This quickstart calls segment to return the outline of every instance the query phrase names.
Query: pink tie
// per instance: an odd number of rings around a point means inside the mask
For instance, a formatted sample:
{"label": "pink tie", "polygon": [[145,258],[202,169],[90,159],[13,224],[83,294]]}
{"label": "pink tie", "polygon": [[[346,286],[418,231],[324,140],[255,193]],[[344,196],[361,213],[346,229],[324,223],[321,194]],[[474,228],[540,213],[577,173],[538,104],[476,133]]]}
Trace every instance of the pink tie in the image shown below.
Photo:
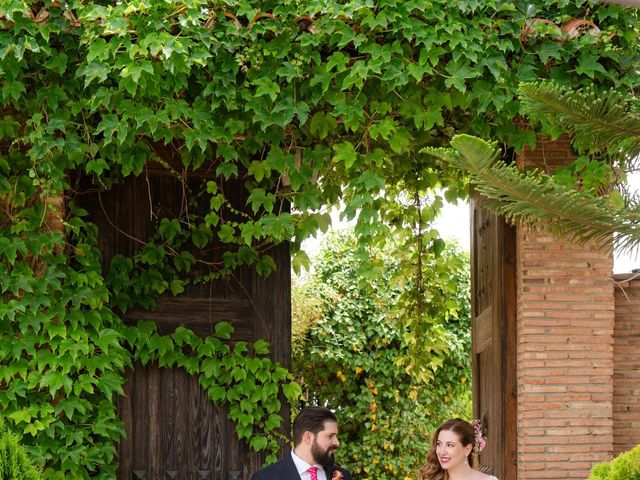
{"label": "pink tie", "polygon": [[312,466],[307,470],[310,474],[310,480],[318,480],[317,473],[317,471],[318,467],[314,466]]}

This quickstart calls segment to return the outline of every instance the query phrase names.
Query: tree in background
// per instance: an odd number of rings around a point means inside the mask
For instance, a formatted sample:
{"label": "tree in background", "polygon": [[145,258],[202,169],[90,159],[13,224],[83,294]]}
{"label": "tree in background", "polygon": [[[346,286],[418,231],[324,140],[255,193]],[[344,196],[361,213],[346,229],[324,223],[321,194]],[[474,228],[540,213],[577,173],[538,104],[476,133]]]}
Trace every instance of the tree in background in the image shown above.
{"label": "tree in background", "polygon": [[34,468],[16,434],[6,429],[4,425],[4,420],[0,418],[0,479],[5,480],[39,480],[40,476],[36,469]]}
{"label": "tree in background", "polygon": [[[414,280],[406,282],[401,277],[403,257],[411,257],[411,252],[401,252],[388,246],[370,251],[369,261],[364,261],[357,251],[357,240],[350,232],[331,236],[314,263],[315,271],[293,289],[293,370],[300,378],[307,402],[335,408],[340,422],[340,440],[339,461],[347,465],[358,478],[394,479],[411,478],[424,459],[429,446],[430,434],[438,423],[450,416],[470,417],[471,411],[470,377],[471,373],[468,257],[452,247],[437,253],[430,250],[423,255],[425,278],[423,300],[430,313],[430,328],[424,339],[417,339],[405,320],[403,296],[414,288]],[[427,375],[416,375],[411,359],[414,345],[423,345],[421,365],[426,365]],[[366,279],[372,264],[383,273]]]}

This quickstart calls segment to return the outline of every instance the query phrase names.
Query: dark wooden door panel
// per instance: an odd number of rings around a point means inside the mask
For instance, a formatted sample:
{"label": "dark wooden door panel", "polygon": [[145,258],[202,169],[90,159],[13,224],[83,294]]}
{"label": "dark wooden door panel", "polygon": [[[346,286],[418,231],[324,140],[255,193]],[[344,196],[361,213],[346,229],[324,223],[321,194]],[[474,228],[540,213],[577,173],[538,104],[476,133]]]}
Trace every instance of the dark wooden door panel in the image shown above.
{"label": "dark wooden door panel", "polygon": [[180,480],[246,478],[251,472],[249,468],[260,463],[247,447],[239,442],[235,436],[233,423],[228,420],[226,409],[213,406],[199,386],[196,378],[179,369],[161,369],[155,366],[136,365],[126,384],[126,395],[118,407],[128,433],[127,439],[121,443],[119,453],[121,465],[120,478],[172,479]]}
{"label": "dark wooden door panel", "polygon": [[480,462],[485,468],[501,480],[515,480],[516,440],[516,414],[515,405],[516,383],[516,308],[515,259],[515,230],[506,224],[504,220],[482,207],[482,198],[474,192],[471,199],[472,225],[471,257],[472,271],[472,312],[474,417],[482,420],[486,424],[487,446],[480,456]]}
{"label": "dark wooden door panel", "polygon": [[[117,480],[143,479],[150,480],[248,480],[264,461],[264,455],[250,451],[247,445],[237,440],[233,423],[228,420],[226,409],[214,406],[198,383],[198,379],[177,368],[166,369],[151,365],[144,366],[137,364],[128,374],[124,395],[119,402],[119,413],[124,422],[127,436],[119,445],[120,468]],[[235,328],[232,340],[252,342],[265,337],[271,344],[272,358],[286,366],[290,365],[290,261],[288,244],[281,244],[270,251],[277,265],[277,271],[264,280],[251,268],[240,269],[229,276],[203,285],[190,286],[178,297],[165,297],[151,310],[136,305],[123,316],[126,323],[135,323],[140,320],[153,320],[162,334],[172,333],[178,326],[188,327],[201,336],[212,335],[216,322],[230,322]],[[131,255],[149,239],[161,218],[179,215],[185,207],[185,191],[183,181],[195,189],[209,178],[206,172],[179,179],[163,170],[150,166],[144,176],[129,179],[107,192],[100,193],[85,179],[81,180],[76,201],[90,213],[90,218],[98,227],[98,240],[105,270],[116,254]],[[236,210],[245,210],[246,192],[240,183],[220,185]],[[225,246],[215,242],[205,250],[192,253],[212,263],[221,259]],[[200,214],[207,208],[208,199],[204,199]]]}
{"label": "dark wooden door panel", "polygon": [[239,339],[248,340],[252,339],[253,329],[252,323],[253,309],[250,300],[215,298],[215,302],[210,298],[206,298],[186,296],[163,298],[152,311],[141,307],[136,307],[127,312],[125,319],[127,323],[135,324],[138,320],[154,320],[157,324],[161,334],[170,334],[179,326],[192,329],[195,333],[201,336],[209,336],[215,333],[215,324],[219,322],[229,322],[234,328],[234,336]]}

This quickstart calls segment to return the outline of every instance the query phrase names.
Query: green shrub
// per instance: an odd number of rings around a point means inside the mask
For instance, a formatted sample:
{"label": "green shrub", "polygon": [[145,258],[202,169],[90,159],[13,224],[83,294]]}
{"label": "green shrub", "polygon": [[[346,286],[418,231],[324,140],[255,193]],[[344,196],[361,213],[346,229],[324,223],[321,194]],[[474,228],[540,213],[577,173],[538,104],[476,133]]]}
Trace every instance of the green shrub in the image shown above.
{"label": "green shrub", "polygon": [[640,444],[631,450],[621,454],[610,461],[604,462],[597,464],[592,468],[591,473],[587,480],[636,480],[640,479]]}
{"label": "green shrub", "polygon": [[[369,249],[364,258],[360,256],[355,236],[347,231],[325,237],[323,247],[313,263],[314,270],[293,289],[293,369],[299,376],[307,402],[327,406],[335,410],[339,420],[341,446],[336,453],[336,461],[347,466],[358,480],[411,480],[417,467],[423,464],[429,447],[431,433],[445,418],[471,415],[471,389],[468,380],[471,376],[471,330],[469,316],[468,257],[448,247],[438,255],[432,252],[424,253],[422,260],[428,275],[423,293],[424,304],[429,306],[429,325],[423,329],[424,335],[418,335],[418,313],[404,317],[414,320],[410,328],[399,318],[399,310],[410,312],[408,294],[418,295],[411,280],[401,283],[397,276],[415,267],[400,265],[403,258],[394,244]],[[406,367],[414,357],[413,345],[425,345],[418,360],[426,373],[423,378]],[[361,273],[374,266],[379,270],[366,276]],[[404,245],[404,253],[412,251]]]}
{"label": "green shrub", "polygon": [[17,436],[3,427],[0,422],[0,480],[39,480],[40,477],[28,458],[24,449],[20,444]]}

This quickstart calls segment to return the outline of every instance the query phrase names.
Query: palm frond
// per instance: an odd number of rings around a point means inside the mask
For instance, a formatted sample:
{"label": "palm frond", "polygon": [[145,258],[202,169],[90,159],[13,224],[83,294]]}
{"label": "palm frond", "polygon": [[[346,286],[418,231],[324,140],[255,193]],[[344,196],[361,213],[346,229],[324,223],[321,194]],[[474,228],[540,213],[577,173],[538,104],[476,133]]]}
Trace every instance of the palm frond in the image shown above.
{"label": "palm frond", "polygon": [[524,83],[519,86],[520,97],[526,114],[534,120],[547,121],[559,127],[573,137],[574,146],[580,151],[607,153],[617,158],[634,159],[640,152],[640,118],[631,98],[613,90],[605,93],[598,93],[589,89],[571,91],[552,82]]}
{"label": "palm frond", "polygon": [[612,240],[622,251],[633,249],[640,241],[640,209],[625,209],[616,211],[606,199],[575,190],[555,183],[551,177],[537,170],[522,171],[500,159],[500,150],[493,144],[469,135],[456,135],[451,142],[452,149],[427,148],[425,151],[469,173],[472,182],[487,200],[487,206],[504,217],[511,223],[532,226],[543,225],[546,231],[556,235],[569,238],[580,244],[591,242],[604,247],[610,246]]}

